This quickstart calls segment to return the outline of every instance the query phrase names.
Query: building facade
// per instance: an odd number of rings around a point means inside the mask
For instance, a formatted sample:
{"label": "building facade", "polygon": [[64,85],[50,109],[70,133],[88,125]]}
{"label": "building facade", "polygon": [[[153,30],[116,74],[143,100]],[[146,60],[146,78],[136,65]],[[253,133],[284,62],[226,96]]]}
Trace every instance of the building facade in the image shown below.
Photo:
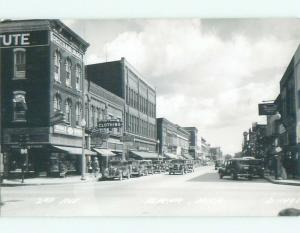
{"label": "building facade", "polygon": [[175,124],[164,118],[157,118],[157,136],[159,143],[159,154],[163,155],[168,158],[170,159],[183,158],[192,159],[192,158],[189,154],[189,150],[190,146],[189,142],[190,138],[190,133],[185,129],[176,124]]}
{"label": "building facade", "polygon": [[[19,170],[27,159],[27,169],[41,175],[49,174],[58,167],[59,160],[63,160],[70,171],[79,172],[81,168],[79,153],[82,142],[82,129],[80,125],[82,116],[84,55],[89,44],[71,30],[59,20],[22,20],[18,21],[4,21],[0,23],[1,71],[1,88],[2,142],[7,172]],[[57,121],[62,115],[65,119]],[[58,123],[63,121],[64,124]]]}
{"label": "building facade", "polygon": [[123,99],[124,99],[124,115],[123,119],[124,127],[124,132],[123,136],[126,149],[126,156],[131,156],[142,158],[156,158],[157,156],[156,146],[157,142],[156,135],[156,90],[149,84],[145,80],[141,74],[123,58],[121,60],[103,63],[88,65],[86,68],[88,81],[89,80],[93,82]]}
{"label": "building facade", "polygon": [[199,154],[198,139],[198,129],[195,127],[184,127],[185,130],[189,132],[190,136],[189,137],[189,153],[194,159],[198,159],[199,158]]}

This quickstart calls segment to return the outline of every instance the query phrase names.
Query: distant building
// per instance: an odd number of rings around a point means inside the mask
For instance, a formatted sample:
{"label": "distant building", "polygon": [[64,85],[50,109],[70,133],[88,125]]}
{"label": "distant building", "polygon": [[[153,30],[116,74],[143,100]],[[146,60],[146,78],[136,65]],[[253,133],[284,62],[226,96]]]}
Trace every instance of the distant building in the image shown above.
{"label": "distant building", "polygon": [[210,144],[202,137],[200,139],[200,158],[203,160],[210,160],[211,158],[210,148]]}
{"label": "distant building", "polygon": [[210,148],[211,158],[213,160],[218,160],[222,159],[223,154],[220,147],[212,147]]}
{"label": "distant building", "polygon": [[193,159],[193,157],[189,155],[189,151],[190,145],[189,147],[190,134],[185,128],[178,126],[180,125],[175,124],[164,118],[157,118],[157,136],[160,143],[159,144],[159,153],[170,159],[180,158]]}

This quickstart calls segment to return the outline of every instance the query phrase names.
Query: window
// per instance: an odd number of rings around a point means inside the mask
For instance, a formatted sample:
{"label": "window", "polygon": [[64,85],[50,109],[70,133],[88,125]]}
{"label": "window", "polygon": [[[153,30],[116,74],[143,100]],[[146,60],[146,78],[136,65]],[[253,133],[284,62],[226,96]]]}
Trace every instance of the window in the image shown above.
{"label": "window", "polygon": [[76,79],[76,90],[81,90],[81,73],[82,73],[80,65],[77,65],[75,69]]}
{"label": "window", "polygon": [[61,53],[60,55],[59,51],[55,51],[54,58],[54,77],[55,81],[60,82],[61,82],[60,75],[61,71],[60,67],[61,69]]}
{"label": "window", "polygon": [[26,50],[22,48],[17,48],[15,49],[14,50],[14,79],[25,79],[26,71],[25,73],[26,67]]}
{"label": "window", "polygon": [[[117,132],[120,133],[121,132],[121,128],[117,128]],[[117,118],[118,121],[121,122],[121,118]]]}
{"label": "window", "polygon": [[66,102],[66,120],[70,125],[71,121],[72,109],[72,103],[70,99],[67,99]]}
{"label": "window", "polygon": [[[113,116],[111,115],[109,115],[109,120],[113,120]],[[109,128],[109,132],[112,132],[114,130],[111,128]]]}
{"label": "window", "polygon": [[66,86],[71,87],[71,63],[70,59],[66,59],[65,67],[66,69]]}
{"label": "window", "polygon": [[94,127],[95,127],[95,107],[93,106],[91,106],[91,126]]}
{"label": "window", "polygon": [[22,91],[14,91],[13,94],[14,95],[13,102],[13,121],[18,122],[26,122],[26,117],[27,105],[25,99],[26,92]]}
{"label": "window", "polygon": [[76,125],[79,126],[80,126],[81,117],[82,113],[82,108],[80,103],[77,103],[75,107],[76,121]]}
{"label": "window", "polygon": [[61,98],[59,94],[57,94],[54,96],[53,103],[54,112],[61,111]]}

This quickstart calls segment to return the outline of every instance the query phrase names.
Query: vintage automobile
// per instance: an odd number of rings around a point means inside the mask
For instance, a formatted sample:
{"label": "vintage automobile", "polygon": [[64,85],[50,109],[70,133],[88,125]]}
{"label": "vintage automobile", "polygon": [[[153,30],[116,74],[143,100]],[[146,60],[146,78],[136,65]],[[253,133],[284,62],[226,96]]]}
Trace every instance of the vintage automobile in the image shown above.
{"label": "vintage automobile", "polygon": [[165,166],[163,161],[161,160],[154,160],[153,162],[152,160],[153,168],[153,173],[161,173],[165,171]]}
{"label": "vintage automobile", "polygon": [[215,170],[217,170],[222,167],[223,163],[223,161],[221,160],[216,160],[215,163]]}
{"label": "vintage automobile", "polygon": [[129,163],[131,170],[131,176],[136,176],[134,177],[141,176],[142,176],[146,174],[146,168],[145,164],[140,163],[143,161],[139,160],[131,160],[127,162]]}
{"label": "vintage automobile", "polygon": [[186,160],[180,159],[175,159],[171,161],[169,165],[169,174],[179,174],[183,175],[183,174],[187,173],[187,169]]}
{"label": "vintage automobile", "polygon": [[264,176],[264,164],[262,159],[249,159],[250,169],[253,177],[258,177],[263,178]]}
{"label": "vintage automobile", "polygon": [[188,173],[193,172],[194,172],[194,164],[193,160],[187,160],[186,163],[187,168],[187,172],[190,172]]}
{"label": "vintage automobile", "polygon": [[153,165],[151,160],[142,160],[140,163],[141,166],[143,171],[144,171],[144,175],[153,174]]}
{"label": "vintage automobile", "polygon": [[221,180],[224,176],[229,176],[232,178],[230,179],[236,180],[241,177],[252,179],[253,175],[252,171],[250,166],[249,159],[238,158],[234,158],[234,159],[227,160],[224,165],[221,168],[220,167],[218,172]]}
{"label": "vintage automobile", "polygon": [[108,161],[108,167],[104,168],[102,174],[102,179],[113,179],[117,178],[121,180],[124,178],[122,177],[126,177],[129,179],[131,176],[131,170],[129,165],[127,161],[122,161],[119,160],[115,161]]}

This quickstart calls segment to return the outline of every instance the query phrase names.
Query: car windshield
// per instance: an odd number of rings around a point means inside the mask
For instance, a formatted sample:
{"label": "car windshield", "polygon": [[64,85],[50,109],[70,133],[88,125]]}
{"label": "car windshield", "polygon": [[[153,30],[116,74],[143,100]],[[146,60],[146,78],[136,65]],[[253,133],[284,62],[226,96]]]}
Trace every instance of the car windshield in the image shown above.
{"label": "car windshield", "polygon": [[249,164],[252,165],[262,165],[262,160],[249,160]]}
{"label": "car windshield", "polygon": [[243,165],[249,165],[250,164],[249,160],[236,160],[236,163]]}
{"label": "car windshield", "polygon": [[111,161],[110,164],[112,166],[117,166],[121,165],[121,162],[119,161]]}

